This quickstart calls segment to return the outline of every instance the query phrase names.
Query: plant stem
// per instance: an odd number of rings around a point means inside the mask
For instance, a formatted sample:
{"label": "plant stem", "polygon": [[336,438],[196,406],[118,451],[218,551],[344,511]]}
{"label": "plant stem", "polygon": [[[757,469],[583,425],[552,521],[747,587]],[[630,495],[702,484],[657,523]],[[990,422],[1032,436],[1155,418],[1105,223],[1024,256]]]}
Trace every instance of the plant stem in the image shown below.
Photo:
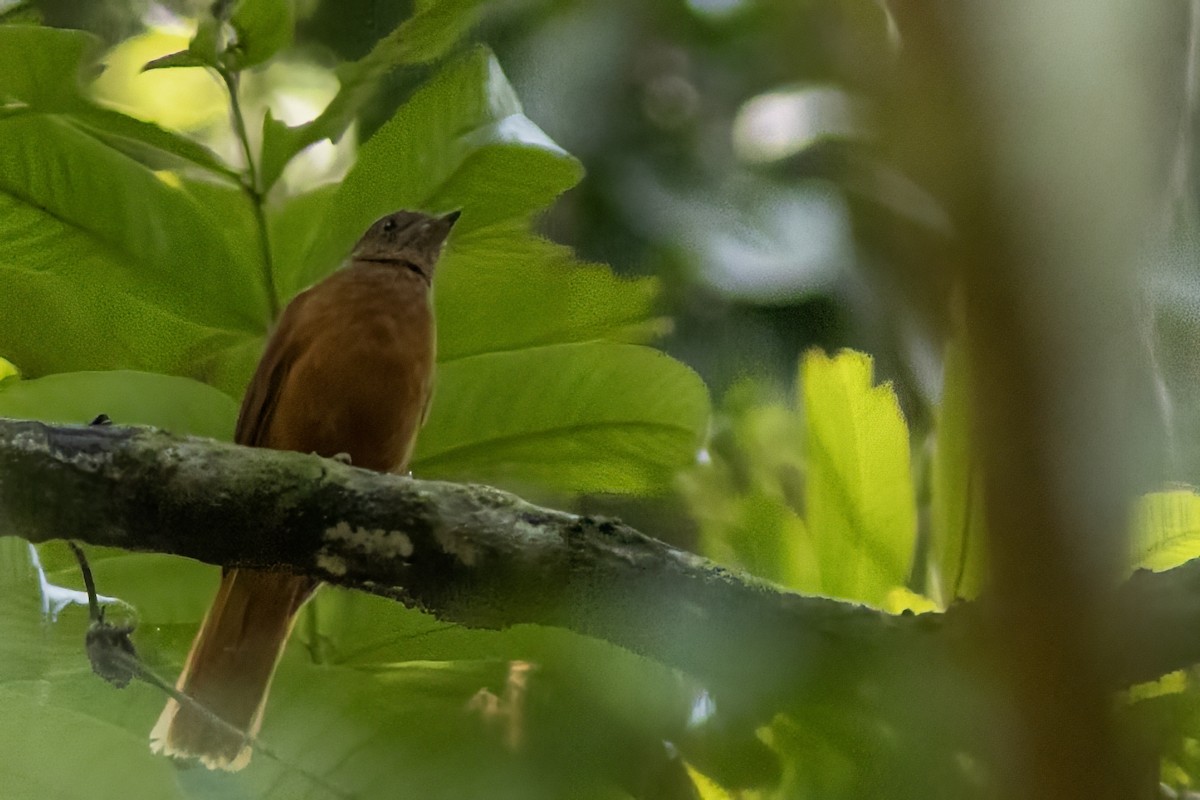
{"label": "plant stem", "polygon": [[273,261],[268,236],[267,224],[264,208],[264,194],[260,186],[258,172],[249,140],[245,120],[240,104],[238,74],[227,69],[218,67],[217,71],[227,87],[230,99],[231,116],[235,133],[241,144],[246,162],[246,175],[241,182],[252,203],[259,234],[263,267],[263,278],[268,297],[269,307],[272,321],[278,317],[280,310],[273,272]]}

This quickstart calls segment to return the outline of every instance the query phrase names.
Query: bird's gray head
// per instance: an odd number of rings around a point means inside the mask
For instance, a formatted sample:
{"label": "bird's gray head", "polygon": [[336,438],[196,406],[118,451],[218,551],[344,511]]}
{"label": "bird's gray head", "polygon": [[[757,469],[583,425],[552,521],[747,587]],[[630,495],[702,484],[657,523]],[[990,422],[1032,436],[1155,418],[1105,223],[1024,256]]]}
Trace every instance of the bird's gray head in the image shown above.
{"label": "bird's gray head", "polygon": [[390,264],[411,269],[431,280],[444,243],[461,212],[455,211],[439,217],[420,212],[401,210],[385,216],[374,223],[359,240],[351,254],[352,260]]}

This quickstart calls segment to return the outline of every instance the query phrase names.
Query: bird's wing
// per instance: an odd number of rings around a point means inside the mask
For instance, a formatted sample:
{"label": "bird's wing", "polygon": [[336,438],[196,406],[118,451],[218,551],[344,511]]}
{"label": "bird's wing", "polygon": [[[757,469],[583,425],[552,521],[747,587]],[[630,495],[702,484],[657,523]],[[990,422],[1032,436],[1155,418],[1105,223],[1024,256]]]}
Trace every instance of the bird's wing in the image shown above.
{"label": "bird's wing", "polygon": [[272,418],[281,393],[281,389],[296,358],[295,338],[292,334],[308,296],[306,291],[293,300],[288,306],[268,341],[255,373],[244,395],[235,431],[235,443],[261,447],[270,428]]}

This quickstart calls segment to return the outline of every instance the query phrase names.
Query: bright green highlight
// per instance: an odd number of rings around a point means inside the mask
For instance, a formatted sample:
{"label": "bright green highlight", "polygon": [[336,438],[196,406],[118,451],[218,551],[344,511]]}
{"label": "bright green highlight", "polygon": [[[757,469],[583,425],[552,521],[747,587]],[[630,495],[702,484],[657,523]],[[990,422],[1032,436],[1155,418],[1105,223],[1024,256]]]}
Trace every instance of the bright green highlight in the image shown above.
{"label": "bright green highlight", "polygon": [[909,577],[916,531],[916,511],[910,467],[908,430],[890,385],[873,386],[873,364],[869,355],[844,350],[832,358],[815,351],[805,354],[801,368],[800,387],[805,415],[807,466],[805,479],[806,521],[817,557],[822,593],[880,605],[892,587],[904,585]]}

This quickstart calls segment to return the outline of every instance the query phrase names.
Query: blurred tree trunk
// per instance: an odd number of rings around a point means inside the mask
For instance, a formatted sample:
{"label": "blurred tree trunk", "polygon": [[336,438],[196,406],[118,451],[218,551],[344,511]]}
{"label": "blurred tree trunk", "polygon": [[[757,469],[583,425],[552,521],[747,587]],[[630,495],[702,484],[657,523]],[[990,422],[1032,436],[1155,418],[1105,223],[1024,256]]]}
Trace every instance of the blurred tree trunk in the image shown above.
{"label": "blurred tree trunk", "polygon": [[1156,208],[1156,111],[1153,73],[1157,8],[1105,0],[1046,3],[1035,0],[936,2],[898,0],[892,4],[903,48],[888,96],[885,136],[896,164],[945,206],[953,224],[953,239],[936,264],[909,264],[911,276],[930,270],[956,285],[973,367],[972,405],[986,485],[992,596],[989,662],[1006,689],[1013,730],[1004,731],[993,763],[1004,796],[1024,799],[1136,798],[1129,741],[1116,722],[1103,649],[1108,638],[1112,590],[1127,549],[1123,536],[1139,477],[1148,410],[1136,392],[1139,296],[1135,273]]}

